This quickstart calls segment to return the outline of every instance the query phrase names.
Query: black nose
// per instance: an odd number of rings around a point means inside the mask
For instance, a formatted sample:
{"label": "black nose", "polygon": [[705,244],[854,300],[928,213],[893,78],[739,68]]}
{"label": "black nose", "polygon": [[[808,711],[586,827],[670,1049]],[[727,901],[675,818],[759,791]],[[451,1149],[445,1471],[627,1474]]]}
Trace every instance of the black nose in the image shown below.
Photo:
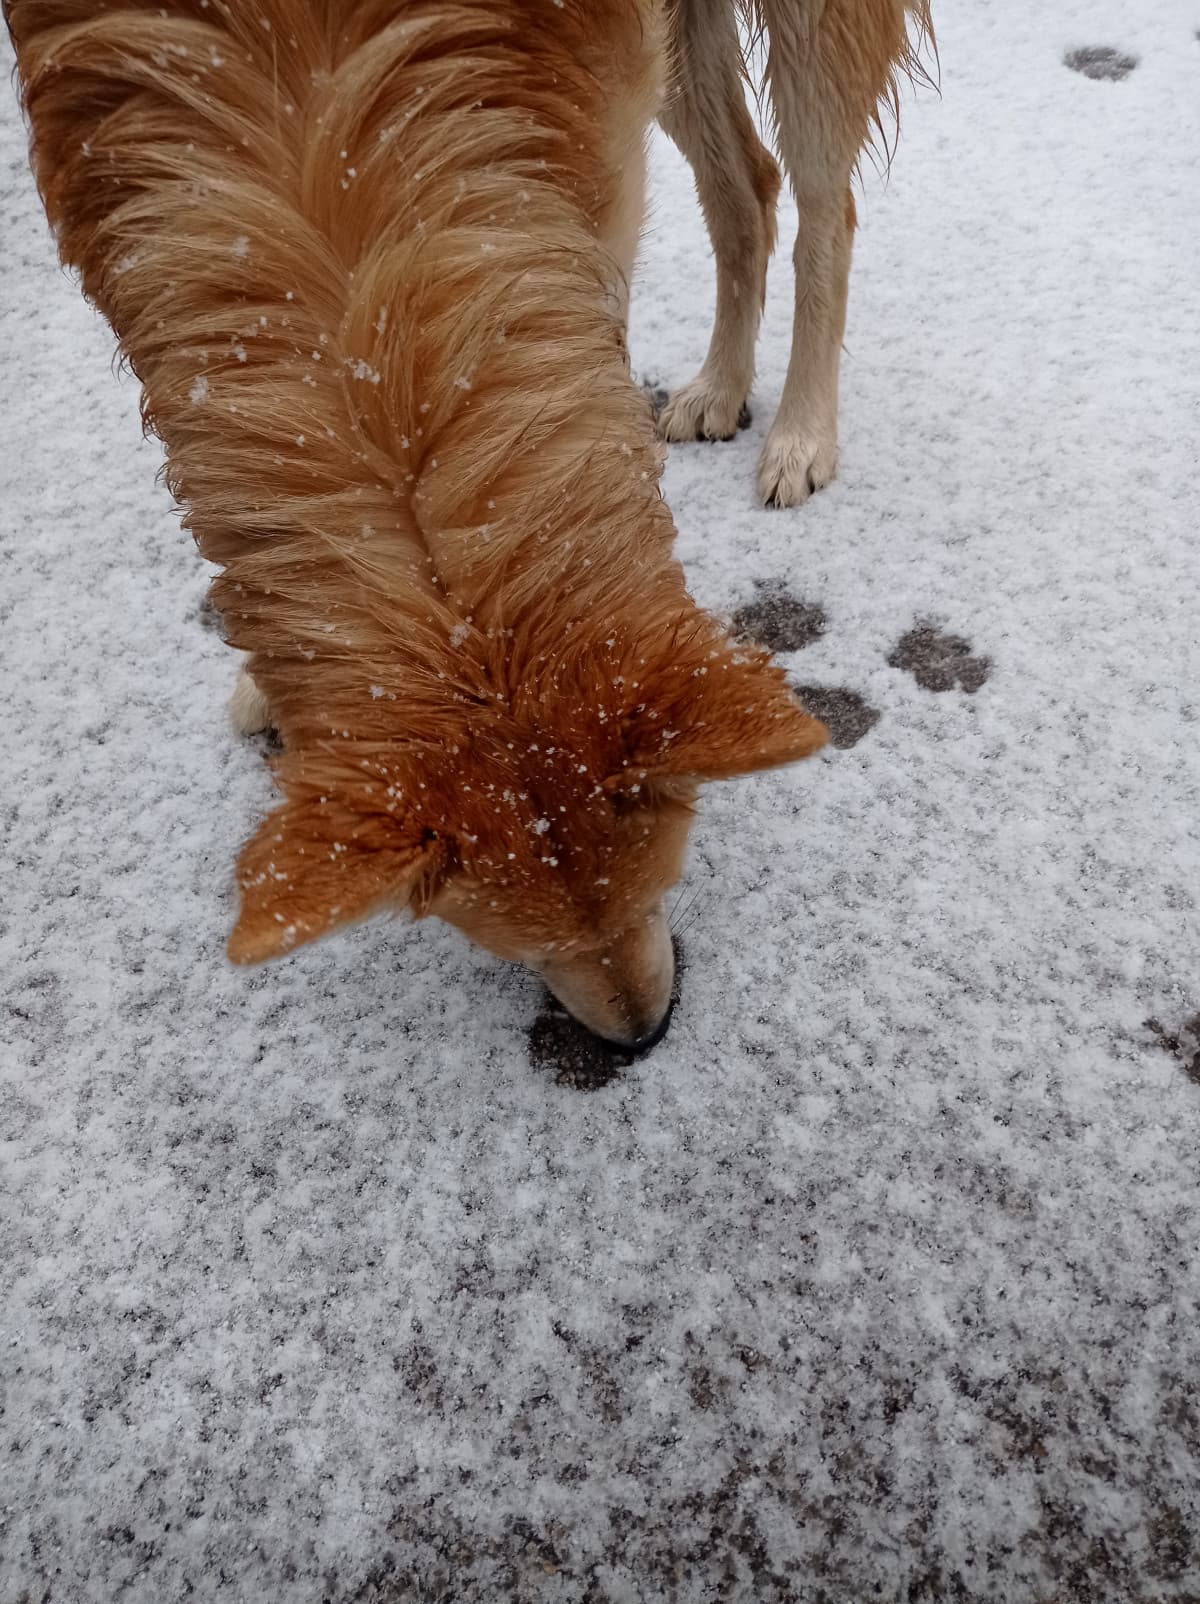
{"label": "black nose", "polygon": [[669,1029],[675,1006],[675,1000],[673,997],[665,1012],[656,1027],[649,1033],[635,1038],[631,1050],[639,1054],[644,1054],[654,1048],[664,1037]]}
{"label": "black nose", "polygon": [[635,1034],[623,1040],[604,1036],[594,1032],[588,1032],[598,1041],[604,1043],[606,1047],[634,1056],[640,1056],[650,1051],[661,1041],[668,1031],[675,1005],[675,999],[673,996],[665,1012],[657,1024],[649,1030]]}

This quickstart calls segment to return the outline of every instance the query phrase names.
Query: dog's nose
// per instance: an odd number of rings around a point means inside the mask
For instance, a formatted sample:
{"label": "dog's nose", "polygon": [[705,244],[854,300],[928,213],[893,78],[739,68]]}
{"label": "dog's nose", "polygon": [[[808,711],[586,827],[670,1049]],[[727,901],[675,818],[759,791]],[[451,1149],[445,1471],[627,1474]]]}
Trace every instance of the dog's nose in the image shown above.
{"label": "dog's nose", "polygon": [[639,1054],[648,1052],[664,1038],[669,1028],[674,1010],[674,999],[672,999],[658,1023],[651,1029],[635,1037],[630,1049]]}
{"label": "dog's nose", "polygon": [[608,1046],[639,1056],[648,1052],[663,1039],[669,1028],[674,1008],[673,997],[658,1022],[639,1028],[632,1028],[629,1034],[618,1038],[593,1031],[588,1032]]}

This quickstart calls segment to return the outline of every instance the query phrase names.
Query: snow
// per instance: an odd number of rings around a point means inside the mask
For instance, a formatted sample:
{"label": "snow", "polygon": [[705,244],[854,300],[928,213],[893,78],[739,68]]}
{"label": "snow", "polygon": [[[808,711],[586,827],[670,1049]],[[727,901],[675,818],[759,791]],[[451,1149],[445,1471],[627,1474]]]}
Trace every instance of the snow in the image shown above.
{"label": "snow", "polygon": [[[652,1600],[1169,1600],[1200,1592],[1200,1369],[1197,1172],[1200,1149],[1200,694],[1196,375],[1200,346],[1200,43],[1183,0],[960,1],[940,14],[942,94],[909,98],[891,181],[866,168],[845,363],[840,478],[798,513],[755,506],[753,464],[784,377],[790,316],[788,219],[767,305],[752,428],[730,444],[673,449],[665,481],[698,598],[731,614],[773,588],[824,614],[826,628],[783,660],[798,683],[855,693],[879,720],[798,770],[710,791],[688,870],[683,995],[664,1043],[590,1096],[556,1080],[527,1044],[544,1002],[534,982],[435,926],[369,925],[259,972],[226,965],[235,851],[272,794],[261,745],[234,737],[224,715],[236,665],[201,605],[207,576],[155,481],[159,452],[141,438],[134,383],[113,381],[111,339],[55,265],[11,97],[0,120],[0,647],[5,735],[0,791],[0,1381],[0,1599],[61,1601]],[[703,358],[713,297],[704,233],[684,164],[660,139],[630,340],[639,371],[670,388]],[[915,630],[940,661],[987,664],[939,692],[917,683]],[[1120,82],[1070,71],[1063,56],[1098,46],[1138,63]]]}

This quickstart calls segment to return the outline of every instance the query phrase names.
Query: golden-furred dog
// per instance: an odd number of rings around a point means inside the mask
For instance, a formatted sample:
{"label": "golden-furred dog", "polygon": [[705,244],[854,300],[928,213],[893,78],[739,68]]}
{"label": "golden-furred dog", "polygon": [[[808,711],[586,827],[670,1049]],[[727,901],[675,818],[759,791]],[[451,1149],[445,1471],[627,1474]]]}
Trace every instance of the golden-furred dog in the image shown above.
{"label": "golden-furred dog", "polygon": [[[144,418],[166,443],[168,480],[203,553],[223,569],[212,589],[232,644],[250,654],[235,706],[246,727],[269,715],[284,744],[275,769],[284,799],[241,853],[241,910],[228,947],[235,961],[267,960],[379,910],[439,915],[497,954],[532,965],[582,1023],[615,1042],[644,1046],[667,1019],[674,967],[662,895],[677,880],[699,784],[801,759],[823,745],[825,729],[801,709],[765,652],[736,643],[689,598],[675,558],[649,404],[628,373],[621,319],[641,214],[645,128],[662,107],[670,20],[658,0],[109,0],[7,0],[39,184],[63,256],[114,328],[143,389]],[[761,292],[759,250],[770,242],[764,198],[741,266],[718,256],[725,297]],[[765,198],[773,171],[730,102],[733,134]],[[710,385],[748,387],[748,369],[709,362]],[[667,116],[679,138],[687,120],[685,91]]]}
{"label": "golden-furred dog", "polygon": [[672,395],[658,422],[663,437],[671,441],[731,438],[740,423],[754,376],[754,351],[774,236],[779,170],[759,139],[744,98],[745,65],[737,26],[739,13],[753,36],[766,41],[766,78],[779,146],[797,202],[799,227],[794,253],[795,303],[792,352],[782,399],[762,452],[757,481],[764,502],[780,506],[796,505],[834,478],[837,460],[838,382],[855,216],[851,177],[874,125],[882,129],[883,106],[897,112],[900,77],[923,74],[916,45],[933,39],[929,0],[673,0],[675,83],[660,120],[693,167],[716,258],[718,308],[709,351],[699,375]]}

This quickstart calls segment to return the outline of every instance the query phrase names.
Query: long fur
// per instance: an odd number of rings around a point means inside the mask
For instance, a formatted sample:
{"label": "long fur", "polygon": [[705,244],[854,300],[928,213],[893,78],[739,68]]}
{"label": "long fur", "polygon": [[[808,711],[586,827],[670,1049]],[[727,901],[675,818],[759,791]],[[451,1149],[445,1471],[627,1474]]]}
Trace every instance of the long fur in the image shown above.
{"label": "long fur", "polygon": [[[603,264],[583,218],[545,173],[551,156],[585,192],[603,180],[587,163],[597,90],[539,18],[497,24],[495,7],[350,5],[338,30],[319,25],[325,6],[270,0],[261,6],[203,4],[96,12],[92,4],[13,0],[8,15],[17,40],[43,193],[64,256],[115,328],[143,387],[143,416],[167,443],[169,480],[204,555],[225,569],[213,592],[234,644],[248,649],[289,746],[311,735],[312,690],[336,698],[339,662],[370,670],[386,691],[424,689],[436,724],[448,712],[438,676],[450,669],[476,692],[491,670],[522,684],[528,665],[507,630],[559,595],[565,561],[581,615],[601,596],[669,570],[670,519],[656,496],[657,470],[643,400],[621,371],[618,330],[600,313]],[[571,527],[593,531],[589,568],[572,561]],[[518,105],[506,69],[517,50],[531,62]],[[539,106],[536,87],[556,75],[572,89]]]}
{"label": "long fur", "polygon": [[717,310],[709,351],[697,377],[676,390],[660,414],[660,429],[665,439],[729,438],[744,418],[754,371],[754,349],[774,233],[777,168],[758,137],[745,105],[744,82],[762,72],[755,88],[795,197],[799,226],[794,252],[795,292],[792,351],[782,397],[760,455],[758,484],[766,503],[795,506],[829,482],[836,472],[839,371],[856,215],[851,180],[865,153],[890,163],[898,130],[901,86],[906,79],[927,77],[922,52],[937,55],[928,0],[669,0],[675,62],[674,89],[662,121],[693,165],[717,268]]}
{"label": "long fur", "polygon": [[[890,167],[899,127],[901,98],[906,84],[936,86],[937,45],[931,0],[784,0],[799,17],[809,16],[803,30],[827,58],[834,81],[845,81],[855,73],[856,63],[870,64],[866,73],[868,95],[874,106],[871,119],[875,134],[870,146]],[[752,70],[751,60],[768,46],[768,0],[733,0],[741,24],[744,47],[741,70],[761,109],[772,118],[765,82]]]}
{"label": "long fur", "polygon": [[[654,771],[709,777],[792,760],[822,743],[764,654],[736,646],[685,594],[647,402],[629,376],[613,289],[621,267],[604,241],[606,222],[621,206],[621,126],[652,115],[662,68],[657,8],[644,0],[196,0],[119,0],[7,0],[41,191],[63,255],[113,326],[143,387],[144,420],[166,443],[168,481],[203,554],[222,568],[212,590],[232,644],[244,650],[286,746],[276,772],[287,802],[243,856],[243,957],[263,957],[387,901],[431,903],[408,871],[470,869],[484,884],[507,862],[533,886],[564,863],[529,846],[550,803],[580,826],[572,905],[609,854],[594,798]],[[351,843],[362,884],[324,870]]]}

